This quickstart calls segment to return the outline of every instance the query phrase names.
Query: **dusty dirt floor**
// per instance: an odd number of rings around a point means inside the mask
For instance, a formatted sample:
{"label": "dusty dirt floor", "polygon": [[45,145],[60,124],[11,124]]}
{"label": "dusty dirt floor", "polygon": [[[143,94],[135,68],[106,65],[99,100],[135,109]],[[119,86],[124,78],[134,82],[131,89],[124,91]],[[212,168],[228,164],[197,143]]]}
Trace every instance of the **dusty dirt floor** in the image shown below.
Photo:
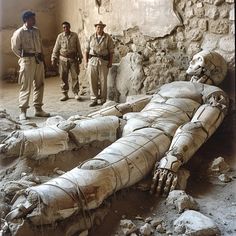
{"label": "dusty dirt floor", "polygon": [[[236,235],[236,152],[235,148],[236,112],[231,111],[219,129],[211,138],[195,155],[188,164],[186,168],[190,170],[191,175],[187,187],[186,192],[192,196],[200,205],[200,212],[214,220],[214,221],[221,231],[221,235],[228,236]],[[119,226],[120,219],[129,219],[134,221],[138,225],[144,225],[144,220],[148,217],[156,217],[164,220],[166,227],[166,232],[160,234],[156,233],[153,235],[174,235],[173,230],[173,221],[180,215],[177,210],[165,205],[165,198],[152,196],[146,191],[138,190],[135,186],[121,191],[109,198],[107,202],[112,203],[108,209],[108,213],[102,222],[97,222],[98,225],[88,232],[90,236],[100,236],[123,235]],[[92,157],[101,150],[104,145],[99,147],[91,145],[76,151],[68,153],[61,153],[48,159],[37,161],[33,160],[17,159],[0,160],[0,184],[1,186],[8,181],[15,180],[19,177],[22,172],[29,172],[45,179],[57,176],[53,171],[56,167],[64,171],[69,170],[76,166],[85,159]],[[66,118],[76,114],[85,115],[95,110],[100,108],[100,106],[92,109],[88,107],[89,101],[89,96],[85,94],[81,102],[71,99],[65,102],[60,102],[60,85],[58,76],[57,77],[47,78],[45,82],[44,109],[54,115],[59,115]],[[2,82],[0,89],[0,107],[6,109],[13,119],[18,120],[18,92],[19,86],[14,83],[10,83]],[[216,177],[211,177],[207,174],[207,170],[209,163],[221,155],[231,167],[229,174],[232,178],[232,181],[228,183],[223,183]],[[70,222],[64,224],[58,223],[49,227],[33,227],[26,224],[23,230],[20,230],[17,235],[23,236],[51,235],[64,236],[66,228]],[[34,122],[39,126],[43,125],[45,119],[33,117],[33,108],[30,108],[28,114],[30,118],[28,122]],[[152,180],[148,176],[147,181]]]}

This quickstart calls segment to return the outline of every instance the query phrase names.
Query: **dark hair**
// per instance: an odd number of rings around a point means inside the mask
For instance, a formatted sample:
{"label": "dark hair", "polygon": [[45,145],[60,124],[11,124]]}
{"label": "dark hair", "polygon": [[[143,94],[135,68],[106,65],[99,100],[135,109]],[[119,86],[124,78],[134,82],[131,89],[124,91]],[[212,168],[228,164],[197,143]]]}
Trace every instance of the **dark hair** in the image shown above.
{"label": "dark hair", "polygon": [[63,25],[68,25],[70,28],[70,23],[66,21],[61,24]]}
{"label": "dark hair", "polygon": [[33,16],[35,16],[35,13],[31,11],[27,10],[29,11],[24,11],[22,14],[22,18],[23,22],[25,22]]}

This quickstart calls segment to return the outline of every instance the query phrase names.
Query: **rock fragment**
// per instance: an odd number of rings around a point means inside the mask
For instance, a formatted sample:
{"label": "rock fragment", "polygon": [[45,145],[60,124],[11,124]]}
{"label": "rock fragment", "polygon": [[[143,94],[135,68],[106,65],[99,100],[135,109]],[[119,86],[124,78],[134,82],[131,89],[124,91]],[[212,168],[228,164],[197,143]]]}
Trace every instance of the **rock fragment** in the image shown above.
{"label": "rock fragment", "polygon": [[206,216],[196,211],[192,210],[187,210],[178,218],[174,221],[174,232],[178,235],[199,236],[207,236],[220,235],[220,232],[218,228],[212,220]]}
{"label": "rock fragment", "polygon": [[166,204],[169,205],[174,205],[174,206],[178,211],[180,213],[187,209],[190,210],[190,209],[194,210],[198,210],[199,208],[198,203],[190,196],[185,193],[185,191],[179,190],[175,190],[170,192],[166,200]]}
{"label": "rock fragment", "polygon": [[130,220],[124,219],[125,220],[121,220],[120,223],[121,228],[123,233],[125,234],[123,235],[128,235],[135,232],[137,230],[137,226]]}
{"label": "rock fragment", "polygon": [[209,172],[212,173],[225,173],[229,171],[230,170],[230,166],[226,163],[223,157],[219,157],[215,159],[214,159],[209,168]]}

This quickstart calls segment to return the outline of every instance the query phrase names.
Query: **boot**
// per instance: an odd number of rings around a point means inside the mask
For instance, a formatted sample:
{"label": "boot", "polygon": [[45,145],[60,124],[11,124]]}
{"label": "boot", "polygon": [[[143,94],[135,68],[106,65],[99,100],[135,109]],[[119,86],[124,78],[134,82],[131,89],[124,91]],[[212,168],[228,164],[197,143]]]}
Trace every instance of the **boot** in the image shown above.
{"label": "boot", "polygon": [[76,98],[74,99],[80,101],[81,99],[80,95],[79,94],[75,94],[74,98]]}
{"label": "boot", "polygon": [[102,99],[100,104],[102,105],[107,102],[105,101],[107,100]]}
{"label": "boot", "polygon": [[97,100],[92,100],[92,101],[89,105],[90,107],[94,107],[94,106],[98,105]]}
{"label": "boot", "polygon": [[45,112],[41,107],[39,108],[35,108],[35,116],[38,117],[49,117],[50,115],[50,113]]}
{"label": "boot", "polygon": [[60,101],[65,101],[69,99],[67,91],[66,93],[63,93],[63,95],[60,99]]}
{"label": "boot", "polygon": [[20,122],[21,121],[23,121],[27,119],[26,114],[26,109],[21,109],[19,117]]}

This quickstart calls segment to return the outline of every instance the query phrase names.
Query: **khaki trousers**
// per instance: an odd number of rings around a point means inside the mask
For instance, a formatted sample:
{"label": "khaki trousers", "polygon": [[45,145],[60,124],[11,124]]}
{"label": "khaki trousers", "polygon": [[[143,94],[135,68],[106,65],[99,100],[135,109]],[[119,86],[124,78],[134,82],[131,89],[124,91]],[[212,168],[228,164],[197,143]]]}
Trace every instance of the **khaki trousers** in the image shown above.
{"label": "khaki trousers", "polygon": [[89,63],[88,66],[87,71],[87,75],[89,80],[90,88],[90,94],[91,100],[96,100],[100,97],[101,101],[106,101],[107,95],[107,77],[109,69],[107,66],[107,63],[99,63],[96,65]]}
{"label": "khaki trousers", "polygon": [[72,82],[72,91],[74,94],[78,94],[79,92],[79,80],[78,76],[80,71],[79,70],[79,65],[77,60],[69,61],[70,60],[66,61],[60,60],[59,63],[59,70],[61,81],[61,89],[63,93],[68,93],[69,89],[69,73],[70,71]]}
{"label": "khaki trousers", "polygon": [[43,105],[42,100],[43,102],[44,82],[44,78],[45,74],[44,68],[44,64],[41,62],[37,64],[34,57],[25,57],[19,59],[20,70],[19,73],[19,82],[21,86],[19,94],[19,106],[21,109],[25,109],[29,108],[29,101],[31,90],[32,84],[33,86],[33,104],[36,108],[40,108]]}

